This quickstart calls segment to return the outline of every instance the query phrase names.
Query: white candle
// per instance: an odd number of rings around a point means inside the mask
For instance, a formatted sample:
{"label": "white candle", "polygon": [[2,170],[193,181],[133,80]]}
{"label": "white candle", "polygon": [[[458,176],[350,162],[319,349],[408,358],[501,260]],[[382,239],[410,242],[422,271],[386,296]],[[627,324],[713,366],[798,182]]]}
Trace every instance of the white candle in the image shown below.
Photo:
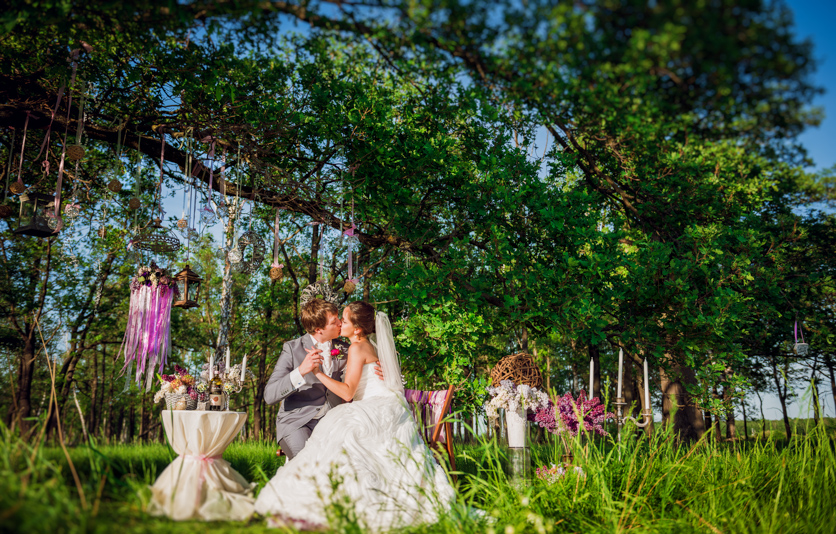
{"label": "white candle", "polygon": [[214,377],[213,366],[214,368],[214,359],[213,354],[210,354],[209,363],[209,380],[211,381]]}
{"label": "white candle", "polygon": [[592,398],[593,397],[593,393],[594,367],[594,360],[592,357],[590,360],[590,370],[589,387],[588,398]]}
{"label": "white candle", "polygon": [[243,359],[241,371],[240,380],[243,385],[244,380],[245,382],[246,372],[247,357],[246,353]]}
{"label": "white candle", "polygon": [[619,351],[618,369],[617,392],[617,398],[622,398],[622,383],[623,361],[623,349],[620,348]]}
{"label": "white candle", "polygon": [[646,357],[644,360],[644,369],[643,367],[644,375],[645,397],[645,409],[650,411],[650,403],[649,382],[648,363]]}
{"label": "white candle", "polygon": [[225,369],[228,374],[229,371],[231,366],[230,363],[230,358],[231,358],[229,346],[227,346],[226,351],[226,369]]}

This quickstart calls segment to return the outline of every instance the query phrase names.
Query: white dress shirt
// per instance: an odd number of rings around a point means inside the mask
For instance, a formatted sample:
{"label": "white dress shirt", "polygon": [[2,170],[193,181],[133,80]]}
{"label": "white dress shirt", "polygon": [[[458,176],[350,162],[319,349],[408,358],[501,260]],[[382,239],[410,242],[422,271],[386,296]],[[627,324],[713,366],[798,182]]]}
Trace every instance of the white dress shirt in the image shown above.
{"label": "white dress shirt", "polygon": [[[332,368],[331,345],[331,341],[320,343],[311,335],[309,334],[313,342],[313,347],[321,350],[323,357],[322,370],[326,375],[330,376]],[[297,368],[290,372],[290,380],[293,387],[297,390],[306,383],[304,378],[298,368]],[[314,418],[315,419],[321,418],[327,410],[327,401]]]}

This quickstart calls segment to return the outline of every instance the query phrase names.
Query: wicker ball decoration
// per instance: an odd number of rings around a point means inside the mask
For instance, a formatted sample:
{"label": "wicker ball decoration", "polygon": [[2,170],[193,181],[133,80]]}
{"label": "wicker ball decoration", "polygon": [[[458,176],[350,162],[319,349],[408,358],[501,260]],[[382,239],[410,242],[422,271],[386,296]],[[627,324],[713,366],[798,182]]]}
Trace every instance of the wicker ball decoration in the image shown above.
{"label": "wicker ball decoration", "polygon": [[356,289],[356,283],[351,280],[347,280],[344,285],[343,288],[346,294],[352,294]]}
{"label": "wicker ball decoration", "polygon": [[316,298],[321,298],[326,301],[335,304],[339,301],[337,295],[327,283],[323,281],[319,281],[306,287],[306,288],[302,290],[300,298],[300,307],[304,307],[308,302]]}
{"label": "wicker ball decoration", "polygon": [[14,194],[19,195],[26,191],[26,186],[19,182],[13,182],[10,187],[10,191]]}
{"label": "wicker ball decoration", "polygon": [[188,226],[188,222],[185,218],[181,218],[181,219],[177,221],[177,227],[181,230],[185,230]]}
{"label": "wicker ball decoration", "polygon": [[135,210],[139,209],[141,204],[139,199],[135,197],[129,200],[128,205],[129,209],[134,210]]}
{"label": "wicker ball decoration", "polygon": [[97,233],[100,238],[105,238],[107,235],[107,228],[106,226],[102,226],[98,229]]}
{"label": "wicker ball decoration", "polygon": [[492,385],[497,388],[502,380],[511,380],[517,385],[523,384],[533,387],[540,388],[542,385],[542,376],[533,359],[528,353],[519,353],[503,357],[491,371]]}
{"label": "wicker ball decoration", "polygon": [[13,215],[14,211],[11,206],[4,204],[0,206],[0,217],[1,219],[5,219]]}
{"label": "wicker ball decoration", "polygon": [[278,267],[271,267],[269,274],[270,279],[273,280],[281,281],[283,277],[283,271],[281,266],[276,266]]}
{"label": "wicker ball decoration", "polygon": [[123,185],[122,184],[119,180],[115,179],[114,179],[109,182],[107,186],[109,190],[115,193],[119,193],[122,189]]}
{"label": "wicker ball decoration", "polygon": [[85,153],[83,146],[79,145],[69,145],[66,150],[66,156],[69,161],[77,161],[83,158]]}

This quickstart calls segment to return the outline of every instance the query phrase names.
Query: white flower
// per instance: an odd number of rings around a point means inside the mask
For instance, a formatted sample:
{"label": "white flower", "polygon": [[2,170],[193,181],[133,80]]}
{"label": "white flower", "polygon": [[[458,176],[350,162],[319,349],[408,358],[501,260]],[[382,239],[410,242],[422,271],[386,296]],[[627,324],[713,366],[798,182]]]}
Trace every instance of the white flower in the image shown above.
{"label": "white flower", "polygon": [[171,393],[172,391],[171,383],[168,382],[164,382],[161,387],[161,388],[160,392],[164,394],[167,393]]}
{"label": "white flower", "polygon": [[176,393],[179,394],[186,394],[187,392],[187,386],[183,385],[182,385],[177,389]]}
{"label": "white flower", "polygon": [[164,398],[165,394],[165,392],[161,390],[157,392],[154,397],[154,403],[158,403],[159,402]]}

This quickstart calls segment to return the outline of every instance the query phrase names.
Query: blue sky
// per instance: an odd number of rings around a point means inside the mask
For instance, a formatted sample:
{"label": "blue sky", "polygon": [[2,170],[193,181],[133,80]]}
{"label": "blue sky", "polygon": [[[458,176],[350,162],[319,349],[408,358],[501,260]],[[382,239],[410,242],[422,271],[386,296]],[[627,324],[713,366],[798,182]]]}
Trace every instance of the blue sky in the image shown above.
{"label": "blue sky", "polygon": [[801,139],[815,163],[814,169],[823,169],[836,165],[836,27],[836,0],[788,0],[788,4],[794,13],[798,37],[811,39],[814,44],[814,56],[819,62],[818,70],[814,77],[816,84],[825,88],[826,93],[818,98],[815,104],[824,108],[825,118],[820,127],[811,129],[802,135]]}

